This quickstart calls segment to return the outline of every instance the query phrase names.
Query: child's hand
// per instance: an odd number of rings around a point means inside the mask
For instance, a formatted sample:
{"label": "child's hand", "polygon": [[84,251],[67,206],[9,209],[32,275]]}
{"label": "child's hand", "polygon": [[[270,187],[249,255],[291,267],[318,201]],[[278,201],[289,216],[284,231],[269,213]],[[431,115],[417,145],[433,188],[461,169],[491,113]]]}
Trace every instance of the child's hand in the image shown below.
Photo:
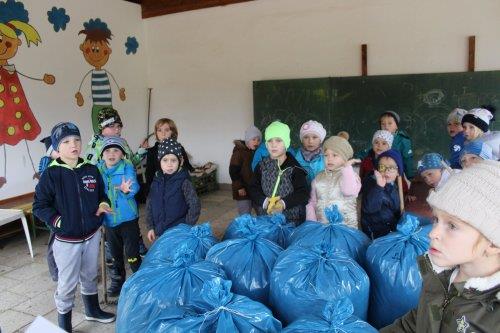
{"label": "child's hand", "polygon": [[97,216],[99,216],[103,214],[104,213],[113,213],[113,211],[109,205],[107,205],[101,204],[95,214]]}
{"label": "child's hand", "polygon": [[152,243],[156,240],[156,236],[154,230],[149,230],[147,234],[147,236],[148,240]]}
{"label": "child's hand", "polygon": [[149,147],[148,138],[147,138],[141,143],[140,147],[145,148],[143,149],[148,149]]}
{"label": "child's hand", "polygon": [[385,187],[385,186],[387,182],[386,180],[379,171],[375,170],[374,172],[374,176],[375,174],[377,184],[381,187]]}
{"label": "child's hand", "polygon": [[346,161],[344,165],[345,167],[352,166],[352,165],[361,163],[361,160],[359,159],[351,159],[347,161]]}
{"label": "child's hand", "polygon": [[242,188],[238,190],[238,195],[241,197],[245,197],[247,194],[245,189],[243,188]]}
{"label": "child's hand", "polygon": [[126,181],[124,177],[122,177],[122,182],[119,187],[120,190],[125,194],[129,193],[131,190],[132,183],[132,179],[130,179]]}

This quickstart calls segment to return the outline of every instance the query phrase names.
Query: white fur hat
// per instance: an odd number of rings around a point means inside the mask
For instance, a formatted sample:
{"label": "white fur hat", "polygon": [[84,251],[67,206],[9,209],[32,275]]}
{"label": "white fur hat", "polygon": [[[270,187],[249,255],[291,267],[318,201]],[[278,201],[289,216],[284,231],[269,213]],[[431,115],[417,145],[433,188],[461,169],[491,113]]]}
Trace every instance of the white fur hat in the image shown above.
{"label": "white fur hat", "polygon": [[431,191],[426,201],[432,206],[457,217],[466,222],[475,228],[480,232],[496,246],[500,248],[500,162],[496,161],[483,161],[475,165],[462,171],[461,173],[451,176],[447,182],[437,191]]}

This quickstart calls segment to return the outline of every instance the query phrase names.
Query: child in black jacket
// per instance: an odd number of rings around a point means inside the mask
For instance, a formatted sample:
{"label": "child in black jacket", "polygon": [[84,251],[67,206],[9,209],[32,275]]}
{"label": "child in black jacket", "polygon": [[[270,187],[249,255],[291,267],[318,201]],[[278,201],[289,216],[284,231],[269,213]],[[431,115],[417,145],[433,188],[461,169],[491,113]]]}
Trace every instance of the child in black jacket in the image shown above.
{"label": "child in black jacket", "polygon": [[58,268],[58,281],[57,290],[54,297],[58,314],[59,327],[71,333],[71,317],[77,283],[80,281],[82,297],[85,307],[85,319],[107,323],[114,321],[114,314],[102,311],[99,306],[97,291],[97,274],[99,246],[101,235],[102,214],[112,212],[105,193],[102,179],[97,167],[87,163],[79,157],[81,150],[81,142],[79,129],[73,123],[59,123],[52,129],[51,136],[53,149],[59,152],[60,157],[53,161],[43,174],[36,188],[33,207],[34,214],[48,226],[55,235],[53,246],[54,257]]}

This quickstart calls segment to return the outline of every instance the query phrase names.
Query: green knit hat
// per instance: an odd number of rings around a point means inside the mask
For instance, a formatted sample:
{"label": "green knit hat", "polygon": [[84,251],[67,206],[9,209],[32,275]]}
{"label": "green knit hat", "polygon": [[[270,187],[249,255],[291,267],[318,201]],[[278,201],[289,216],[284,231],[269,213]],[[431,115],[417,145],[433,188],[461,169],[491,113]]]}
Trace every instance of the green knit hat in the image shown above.
{"label": "green knit hat", "polygon": [[265,138],[266,142],[273,138],[280,138],[284,143],[287,150],[290,146],[290,130],[289,126],[279,121],[274,121],[266,128],[265,133]]}

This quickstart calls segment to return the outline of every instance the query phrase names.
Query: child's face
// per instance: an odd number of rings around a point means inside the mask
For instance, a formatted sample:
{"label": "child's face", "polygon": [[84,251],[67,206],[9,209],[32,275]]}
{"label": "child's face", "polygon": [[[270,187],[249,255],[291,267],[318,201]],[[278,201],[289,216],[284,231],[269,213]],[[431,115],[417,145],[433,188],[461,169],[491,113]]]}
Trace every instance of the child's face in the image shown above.
{"label": "child's face", "polygon": [[156,131],[156,135],[159,142],[160,140],[160,142],[168,138],[171,138],[172,132],[168,123],[164,123],[163,125],[159,126],[157,130]]}
{"label": "child's face", "polygon": [[473,262],[482,256],[490,244],[486,239],[479,231],[462,220],[441,210],[433,208],[434,222],[433,227],[429,235],[431,241],[429,251],[430,258],[435,265],[446,267],[452,267]]}
{"label": "child's face", "polygon": [[247,142],[246,145],[250,150],[256,150],[259,145],[260,145],[260,138],[258,137],[256,137]]}
{"label": "child's face", "polygon": [[81,138],[77,136],[68,136],[63,138],[59,145],[58,149],[59,155],[63,160],[71,160],[73,161],[78,160],[81,152]]}
{"label": "child's face", "polygon": [[111,136],[115,136],[119,137],[121,136],[122,126],[118,123],[114,123],[102,129],[101,134],[103,136],[107,137]]}
{"label": "child's face", "polygon": [[180,164],[179,160],[176,155],[172,154],[168,154],[164,156],[163,156],[161,160],[160,161],[160,165],[162,170],[164,174],[173,174],[178,171]]}
{"label": "child's face", "polygon": [[96,41],[87,40],[79,46],[81,50],[86,61],[92,66],[99,69],[107,63],[110,55],[112,51],[108,44],[105,42],[100,41],[96,42]]}
{"label": "child's face", "polygon": [[328,171],[332,171],[336,170],[344,165],[346,161],[338,154],[334,152],[330,149],[325,149],[324,154],[325,167]]}
{"label": "child's face", "polygon": [[380,138],[376,138],[373,142],[372,145],[375,156],[377,156],[386,151],[390,149],[388,142]]}
{"label": "child's face", "polygon": [[483,160],[482,158],[477,155],[471,154],[465,154],[461,157],[460,161],[461,165],[463,168],[467,168],[472,166],[478,163]]}
{"label": "child's face", "polygon": [[314,151],[318,149],[320,147],[321,143],[321,138],[315,134],[311,133],[303,136],[302,141],[303,146],[305,150],[310,151]]}
{"label": "child's face", "polygon": [[479,137],[482,133],[482,131],[474,125],[467,122],[464,122],[462,126],[463,126],[463,131],[465,139],[470,141],[474,140]]}
{"label": "child's face", "polygon": [[398,168],[396,163],[392,158],[388,157],[382,157],[379,162],[378,170],[386,180],[386,182],[390,183],[394,182],[398,175]]}
{"label": "child's face", "polygon": [[422,172],[421,175],[425,183],[429,186],[433,188],[437,187],[441,179],[442,175],[442,170],[440,169],[429,169]]}
{"label": "child's face", "polygon": [[384,116],[380,118],[380,126],[382,130],[386,130],[392,133],[393,134],[397,131],[398,127],[393,117],[389,116]]}
{"label": "child's face", "polygon": [[457,134],[463,131],[463,127],[462,127],[461,123],[455,122],[448,122],[447,125],[447,130],[450,136],[450,137],[454,137]]}
{"label": "child's face", "polygon": [[117,164],[123,157],[123,153],[121,149],[115,147],[111,147],[103,151],[103,153],[102,157],[105,163],[108,168],[113,166]]}
{"label": "child's face", "polygon": [[278,138],[271,138],[271,139],[267,141],[266,145],[271,158],[274,159],[281,157],[286,154],[286,150],[285,145],[282,139]]}

